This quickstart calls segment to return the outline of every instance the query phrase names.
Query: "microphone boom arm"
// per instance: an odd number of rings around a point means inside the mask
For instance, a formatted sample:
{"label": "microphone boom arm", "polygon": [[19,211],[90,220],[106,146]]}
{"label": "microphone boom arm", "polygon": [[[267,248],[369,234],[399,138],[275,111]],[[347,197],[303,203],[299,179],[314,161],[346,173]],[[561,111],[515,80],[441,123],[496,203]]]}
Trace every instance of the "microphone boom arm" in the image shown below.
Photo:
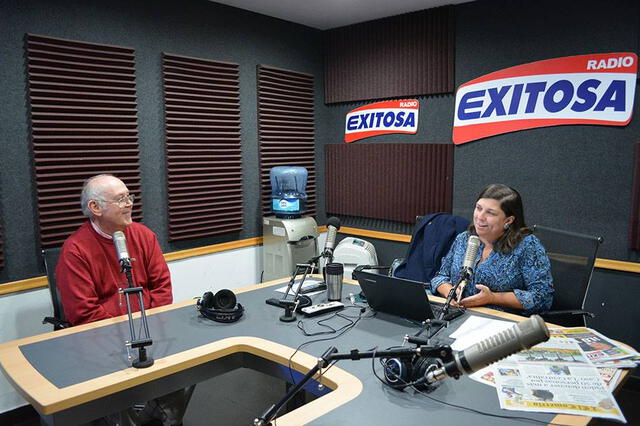
{"label": "microphone boom arm", "polygon": [[354,360],[395,357],[400,358],[411,358],[415,356],[432,357],[440,358],[445,362],[453,360],[452,349],[447,345],[434,347],[434,346],[421,345],[414,348],[405,348],[377,351],[367,351],[361,352],[355,349],[347,353],[338,353],[336,347],[331,347],[322,354],[317,363],[296,385],[292,387],[282,399],[268,408],[262,415],[254,420],[254,426],[269,426],[281,408],[313,378],[322,368],[326,368],[330,362],[349,359]]}
{"label": "microphone boom arm", "polygon": [[254,425],[259,426],[263,426],[270,425],[272,421],[283,406],[297,394],[306,384],[311,378],[323,368],[327,367],[331,359],[331,355],[338,351],[335,347],[331,347],[317,360],[317,364],[294,386],[293,386],[281,400],[271,406],[259,417],[254,420]]}
{"label": "microphone boom arm", "polygon": [[317,363],[280,401],[272,405],[261,417],[254,419],[254,426],[268,426],[283,406],[317,373],[329,365],[331,361],[337,361],[347,359],[356,360],[376,358],[411,358],[415,356],[429,358],[437,358],[442,361],[435,371],[428,371],[424,377],[408,384],[413,386],[425,383],[430,385],[449,376],[457,379],[464,374],[469,374],[513,354],[549,339],[549,331],[541,317],[534,315],[528,319],[515,325],[511,328],[503,331],[471,346],[462,351],[454,353],[448,345],[437,346],[417,345],[413,348],[405,348],[377,351],[369,351],[361,352],[355,348],[348,353],[337,353],[336,347],[331,347],[319,358]]}

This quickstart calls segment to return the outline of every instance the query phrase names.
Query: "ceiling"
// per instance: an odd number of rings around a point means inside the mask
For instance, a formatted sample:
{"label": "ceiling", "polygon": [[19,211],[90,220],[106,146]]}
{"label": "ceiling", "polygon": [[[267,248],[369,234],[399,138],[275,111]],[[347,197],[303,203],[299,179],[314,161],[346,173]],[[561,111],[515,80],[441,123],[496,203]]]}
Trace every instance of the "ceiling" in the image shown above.
{"label": "ceiling", "polygon": [[322,30],[334,28],[410,12],[432,8],[449,4],[465,3],[474,0],[215,0],[215,2],[243,9]]}

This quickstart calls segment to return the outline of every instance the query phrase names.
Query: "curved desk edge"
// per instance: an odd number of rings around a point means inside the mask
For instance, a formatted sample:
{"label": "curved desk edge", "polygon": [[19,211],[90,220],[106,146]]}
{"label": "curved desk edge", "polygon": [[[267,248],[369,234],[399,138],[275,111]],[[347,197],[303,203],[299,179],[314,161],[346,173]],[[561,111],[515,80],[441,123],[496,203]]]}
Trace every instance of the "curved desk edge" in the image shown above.
{"label": "curved desk edge", "polygon": [[[147,369],[128,368],[105,376],[74,385],[59,389],[34,370],[22,354],[17,343],[0,345],[0,357],[5,374],[9,380],[20,392],[41,414],[48,415],[142,384],[230,355],[240,353],[248,353],[282,365],[286,366],[295,349],[270,341],[255,337],[240,336],[220,340],[157,360],[153,366]],[[362,391],[363,386],[360,379],[335,366],[322,375],[322,383],[333,391],[279,418],[278,424],[299,424],[303,418],[306,423],[357,397]],[[317,358],[299,351],[291,362],[294,369],[305,374],[317,363]]]}

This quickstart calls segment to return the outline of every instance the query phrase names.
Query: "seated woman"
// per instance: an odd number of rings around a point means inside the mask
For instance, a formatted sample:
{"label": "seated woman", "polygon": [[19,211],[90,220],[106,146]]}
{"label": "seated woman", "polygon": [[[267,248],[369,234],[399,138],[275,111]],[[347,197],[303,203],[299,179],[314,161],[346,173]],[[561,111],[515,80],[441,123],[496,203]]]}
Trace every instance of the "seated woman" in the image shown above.
{"label": "seated woman", "polygon": [[554,289],[550,269],[550,262],[541,243],[526,226],[520,194],[512,188],[502,184],[493,184],[486,187],[480,194],[476,202],[472,223],[468,230],[458,235],[449,252],[443,259],[441,268],[431,282],[431,289],[434,294],[446,297],[453,286],[460,277],[469,235],[476,234],[481,241],[472,278],[461,294],[455,295],[459,305],[466,307],[487,306],[491,308],[527,315],[547,311],[551,306]]}

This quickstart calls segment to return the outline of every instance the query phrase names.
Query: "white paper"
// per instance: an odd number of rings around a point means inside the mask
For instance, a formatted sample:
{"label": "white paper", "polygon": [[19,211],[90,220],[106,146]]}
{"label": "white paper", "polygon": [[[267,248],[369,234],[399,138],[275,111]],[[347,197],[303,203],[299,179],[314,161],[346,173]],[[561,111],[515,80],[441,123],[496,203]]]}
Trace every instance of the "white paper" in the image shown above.
{"label": "white paper", "polygon": [[471,316],[453,333],[449,336],[457,340],[450,346],[455,350],[463,350],[470,346],[509,328],[513,327],[515,323],[506,321],[498,320],[476,316]]}
{"label": "white paper", "polygon": [[[318,284],[323,282],[323,280],[319,278],[312,277],[310,278],[306,278],[304,282],[301,290],[314,286],[318,285]],[[289,295],[294,295],[297,289],[301,279],[296,279],[294,283],[289,292]],[[275,291],[281,293],[285,293],[288,286],[288,282],[287,285],[276,289]],[[311,296],[320,293],[325,290],[320,290],[304,294],[307,296]]]}

